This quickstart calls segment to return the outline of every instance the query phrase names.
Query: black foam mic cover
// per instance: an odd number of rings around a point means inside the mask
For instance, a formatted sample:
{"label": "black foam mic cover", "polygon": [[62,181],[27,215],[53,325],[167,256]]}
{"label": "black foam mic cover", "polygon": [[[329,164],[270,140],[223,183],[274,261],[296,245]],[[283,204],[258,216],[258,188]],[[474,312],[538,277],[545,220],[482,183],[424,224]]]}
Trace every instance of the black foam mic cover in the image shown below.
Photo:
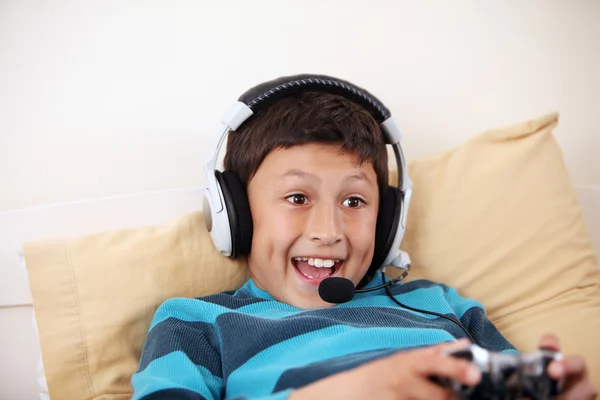
{"label": "black foam mic cover", "polygon": [[347,302],[353,299],[355,292],[355,288],[353,282],[348,279],[340,277],[331,277],[323,280],[319,285],[319,295],[321,299],[329,303],[339,304]]}

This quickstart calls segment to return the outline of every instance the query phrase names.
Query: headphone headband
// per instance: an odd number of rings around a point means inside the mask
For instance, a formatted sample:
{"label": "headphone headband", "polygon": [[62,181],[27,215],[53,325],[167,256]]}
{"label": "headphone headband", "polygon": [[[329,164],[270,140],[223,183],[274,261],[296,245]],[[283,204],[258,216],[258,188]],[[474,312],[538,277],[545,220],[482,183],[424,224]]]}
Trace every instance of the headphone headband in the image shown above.
{"label": "headphone headband", "polygon": [[369,111],[377,122],[381,123],[388,119],[391,115],[390,111],[374,96],[367,91],[349,82],[339,79],[323,75],[315,75],[303,74],[289,77],[281,77],[277,79],[265,82],[250,89],[240,96],[238,100],[246,105],[254,112],[267,107],[278,100],[293,94],[311,91],[324,91],[329,93],[341,95],[353,101],[358,103],[365,109]]}

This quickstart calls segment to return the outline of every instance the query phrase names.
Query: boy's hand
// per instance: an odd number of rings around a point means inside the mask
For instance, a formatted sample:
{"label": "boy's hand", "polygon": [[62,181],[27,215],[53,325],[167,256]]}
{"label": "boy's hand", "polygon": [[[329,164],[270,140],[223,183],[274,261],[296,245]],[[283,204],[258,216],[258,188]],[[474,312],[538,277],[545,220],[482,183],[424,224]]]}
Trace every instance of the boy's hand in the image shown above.
{"label": "boy's hand", "polygon": [[[591,400],[596,399],[597,391],[593,386],[590,380],[585,360],[582,356],[563,356],[563,359],[559,361],[553,361],[548,367],[549,375],[554,379],[564,379],[563,389],[560,398],[564,400],[571,399]],[[540,341],[540,347],[546,347],[556,351],[560,351],[559,340],[555,335],[547,334],[542,337]]]}
{"label": "boy's hand", "polygon": [[382,359],[371,362],[351,370],[336,374],[294,391],[288,399],[292,400],[326,398],[327,400],[342,399],[346,400],[351,399],[425,399],[429,400],[444,399],[452,399],[453,395],[447,390],[429,380],[432,376],[454,379],[466,385],[476,385],[481,378],[481,373],[477,368],[465,361],[443,354],[444,350],[460,347],[468,342],[462,340],[457,342],[442,344],[426,348],[402,352]]}

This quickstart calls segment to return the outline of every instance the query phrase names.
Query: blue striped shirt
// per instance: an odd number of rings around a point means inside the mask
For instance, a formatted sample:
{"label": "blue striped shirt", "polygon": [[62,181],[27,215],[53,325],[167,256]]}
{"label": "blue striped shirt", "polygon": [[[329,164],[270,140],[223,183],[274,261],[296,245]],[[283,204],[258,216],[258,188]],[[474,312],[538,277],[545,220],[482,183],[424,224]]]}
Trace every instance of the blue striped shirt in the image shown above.
{"label": "blue striped shirt", "polygon": [[[389,298],[384,289],[358,294],[349,302],[322,309],[305,310],[277,301],[250,280],[237,291],[229,291],[196,299],[176,298],[165,301],[154,314],[137,371],[132,377],[133,399],[276,399],[285,399],[292,390],[326,377],[398,351],[456,340],[467,336],[461,328],[447,319],[399,307]],[[401,303],[411,307],[434,312],[458,319],[482,347],[497,351],[517,352],[487,318],[481,303],[460,296],[456,290],[444,285],[424,280],[391,286],[391,294]],[[374,287],[382,281],[379,273],[366,287]]]}

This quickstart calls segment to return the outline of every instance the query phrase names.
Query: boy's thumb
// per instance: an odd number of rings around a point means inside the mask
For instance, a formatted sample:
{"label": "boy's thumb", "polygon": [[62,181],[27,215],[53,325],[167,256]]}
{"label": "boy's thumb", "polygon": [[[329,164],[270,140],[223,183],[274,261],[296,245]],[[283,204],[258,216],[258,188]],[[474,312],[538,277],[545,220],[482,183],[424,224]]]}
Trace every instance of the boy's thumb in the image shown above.
{"label": "boy's thumb", "polygon": [[434,346],[435,352],[447,353],[466,348],[470,345],[470,341],[465,338],[450,342],[445,342]]}

